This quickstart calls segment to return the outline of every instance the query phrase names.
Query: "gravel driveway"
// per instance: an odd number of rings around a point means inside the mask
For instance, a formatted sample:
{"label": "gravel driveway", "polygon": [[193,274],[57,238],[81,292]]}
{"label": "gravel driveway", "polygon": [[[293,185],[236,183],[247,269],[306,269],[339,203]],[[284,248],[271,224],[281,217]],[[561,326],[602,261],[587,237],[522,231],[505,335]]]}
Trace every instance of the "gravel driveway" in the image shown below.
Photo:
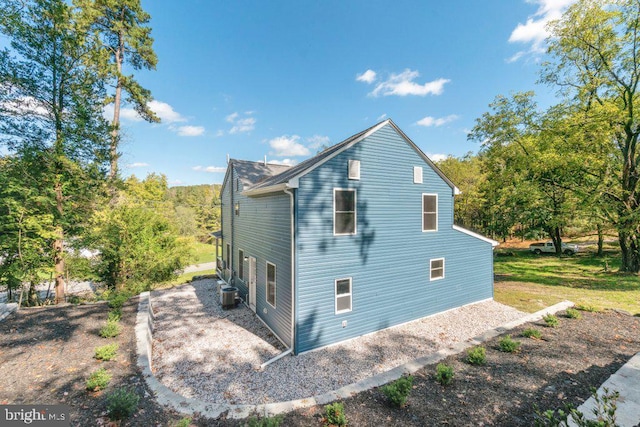
{"label": "gravel driveway", "polygon": [[476,336],[489,329],[522,317],[527,314],[493,301],[479,303],[392,328],[299,356],[288,356],[266,367],[264,371],[258,371],[254,368],[286,349],[253,314],[249,309],[243,306],[233,310],[223,311],[215,298],[215,280],[201,280],[181,287],[152,293],[151,300],[155,315],[153,350],[153,370],[158,379],[171,389],[185,396],[212,402],[227,402],[233,404],[258,404],[299,399],[327,392],[388,370],[414,359]]}

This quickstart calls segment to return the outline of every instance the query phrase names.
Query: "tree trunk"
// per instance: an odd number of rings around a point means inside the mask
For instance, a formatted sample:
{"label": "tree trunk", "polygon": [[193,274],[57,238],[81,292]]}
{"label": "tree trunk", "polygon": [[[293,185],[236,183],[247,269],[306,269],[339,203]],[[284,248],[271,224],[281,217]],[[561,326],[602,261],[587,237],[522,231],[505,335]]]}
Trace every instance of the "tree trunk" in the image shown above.
{"label": "tree trunk", "polygon": [[562,241],[560,228],[556,226],[547,230],[547,231],[553,242],[555,247],[555,252],[557,256],[561,256],[562,252]]}
{"label": "tree trunk", "polygon": [[625,231],[618,231],[619,237],[619,244],[621,249],[622,257],[620,271],[634,273],[638,274],[640,271],[640,251],[638,246],[638,242],[640,238],[640,235],[639,235]]}
{"label": "tree trunk", "polygon": [[[64,248],[63,244],[64,240],[64,232],[62,226],[58,225],[56,232],[57,236],[53,243],[54,255],[55,285],[55,303],[57,304],[65,301],[65,292],[66,284],[64,278],[65,261],[64,260]],[[57,210],[61,218],[63,213],[63,202],[62,183],[58,180],[55,184],[55,191],[57,207]]]}
{"label": "tree trunk", "polygon": [[597,226],[598,243],[597,244],[598,249],[597,250],[597,256],[602,258],[603,254],[603,250],[604,236],[602,226],[602,224],[598,223]]}

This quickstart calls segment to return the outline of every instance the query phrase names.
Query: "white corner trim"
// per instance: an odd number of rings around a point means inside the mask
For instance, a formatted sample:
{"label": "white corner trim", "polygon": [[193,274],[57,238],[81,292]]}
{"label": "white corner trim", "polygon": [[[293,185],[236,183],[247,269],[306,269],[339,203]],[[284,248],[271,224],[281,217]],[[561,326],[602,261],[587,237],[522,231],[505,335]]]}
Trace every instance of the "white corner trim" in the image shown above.
{"label": "white corner trim", "polygon": [[494,247],[498,246],[499,242],[496,241],[488,238],[477,233],[471,231],[459,226],[455,225],[451,226],[455,230],[471,236],[491,244]]}

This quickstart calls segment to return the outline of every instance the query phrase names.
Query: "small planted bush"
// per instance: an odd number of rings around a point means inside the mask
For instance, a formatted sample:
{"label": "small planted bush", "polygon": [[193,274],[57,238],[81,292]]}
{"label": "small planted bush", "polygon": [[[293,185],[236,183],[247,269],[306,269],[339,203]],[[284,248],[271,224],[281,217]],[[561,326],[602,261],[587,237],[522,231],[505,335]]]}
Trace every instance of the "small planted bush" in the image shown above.
{"label": "small planted bush", "polygon": [[346,416],[344,412],[344,405],[340,402],[336,402],[325,406],[325,426],[338,426],[342,427],[347,425],[347,421]]}
{"label": "small planted bush", "polygon": [[522,336],[528,338],[537,339],[541,339],[542,335],[540,331],[536,329],[532,328],[527,328],[522,332]]}
{"label": "small planted bush", "polygon": [[439,363],[436,367],[436,380],[442,385],[449,385],[452,381],[454,376],[454,372],[453,367],[447,365],[443,363]]}
{"label": "small planted bush", "polygon": [[139,401],[139,396],[133,391],[124,388],[120,388],[115,390],[107,396],[107,411],[108,415],[111,420],[121,420],[130,417],[137,409]]}
{"label": "small planted bush", "polygon": [[99,360],[105,361],[109,361],[115,358],[118,348],[118,344],[110,344],[98,347],[95,348],[95,353],[94,357]]}
{"label": "small planted bush", "polygon": [[99,331],[99,335],[104,338],[111,338],[115,337],[119,335],[121,330],[118,322],[113,320],[108,320],[105,326]]}
{"label": "small planted bush", "polygon": [[559,323],[558,319],[555,315],[551,314],[548,314],[543,316],[543,320],[548,328],[549,327],[555,328]]}
{"label": "small planted bush", "polygon": [[253,417],[248,420],[246,426],[251,427],[279,427],[282,421],[283,416],[279,415],[278,416],[272,417],[261,418]]}
{"label": "small planted bush", "polygon": [[128,294],[123,293],[119,293],[110,297],[109,300],[108,304],[110,308],[115,309],[121,309],[124,304],[129,298]]}
{"label": "small planted bush", "polygon": [[518,341],[512,339],[510,335],[506,335],[506,336],[500,339],[499,342],[499,346],[501,351],[511,353],[517,352],[519,350],[521,343]]}
{"label": "small planted bush", "polygon": [[107,319],[109,321],[114,321],[116,322],[121,320],[121,318],[122,314],[121,309],[113,309],[109,311]]}
{"label": "small planted bush", "polygon": [[393,405],[397,407],[403,407],[406,403],[408,397],[412,389],[414,377],[410,375],[408,376],[399,378],[399,379],[389,384],[382,387],[381,390]]}
{"label": "small planted bush", "polygon": [[90,391],[96,391],[104,389],[108,384],[111,379],[111,374],[103,368],[101,368],[91,373],[86,383],[86,389]]}
{"label": "small planted bush", "polygon": [[473,365],[486,365],[486,349],[481,346],[477,346],[472,348],[467,351],[467,362]]}
{"label": "small planted bush", "polygon": [[175,427],[189,427],[191,424],[192,418],[188,417],[185,417],[181,419],[175,424]]}
{"label": "small planted bush", "polygon": [[566,311],[566,317],[572,319],[579,319],[583,316],[582,315],[579,310],[578,310],[574,308],[568,308]]}
{"label": "small planted bush", "polygon": [[616,419],[617,401],[619,398],[619,392],[615,391],[611,392],[606,388],[604,388],[604,394],[600,396],[595,388],[591,388],[592,395],[596,403],[596,407],[591,412],[596,416],[597,421],[586,418],[583,413],[577,410],[570,404],[566,404],[564,409],[541,411],[534,404],[535,415],[534,426],[539,427],[563,427],[573,425],[580,427],[613,427],[617,426]]}
{"label": "small planted bush", "polygon": [[591,312],[595,312],[599,311],[593,306],[589,305],[577,304],[579,305],[575,305],[574,308],[580,311]]}

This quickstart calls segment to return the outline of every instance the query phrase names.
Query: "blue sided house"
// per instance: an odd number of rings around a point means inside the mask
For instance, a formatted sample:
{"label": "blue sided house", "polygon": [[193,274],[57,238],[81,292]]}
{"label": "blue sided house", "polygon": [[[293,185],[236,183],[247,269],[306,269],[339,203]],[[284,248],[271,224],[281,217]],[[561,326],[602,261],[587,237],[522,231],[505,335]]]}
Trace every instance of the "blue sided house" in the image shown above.
{"label": "blue sided house", "polygon": [[221,192],[222,210],[222,228],[219,242],[222,246],[222,256],[218,261],[218,272],[225,281],[237,287],[243,300],[286,346],[298,354],[468,304],[493,298],[493,247],[498,243],[453,224],[454,196],[459,190],[391,120],[385,120],[293,167],[233,159],[229,161]]}

